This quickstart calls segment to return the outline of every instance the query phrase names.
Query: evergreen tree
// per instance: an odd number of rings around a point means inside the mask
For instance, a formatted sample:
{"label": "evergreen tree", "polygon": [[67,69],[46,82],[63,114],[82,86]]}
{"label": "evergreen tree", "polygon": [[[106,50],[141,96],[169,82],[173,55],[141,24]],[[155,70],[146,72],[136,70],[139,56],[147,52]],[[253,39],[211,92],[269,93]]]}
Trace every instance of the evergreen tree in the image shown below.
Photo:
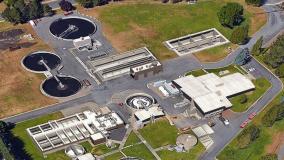
{"label": "evergreen tree", "polygon": [[231,36],[230,41],[235,44],[243,44],[247,42],[248,34],[249,26],[247,25],[241,25],[243,26],[236,27],[233,31]]}
{"label": "evergreen tree", "polygon": [[262,4],[262,0],[245,0],[246,3],[250,5],[259,6],[263,5]]}
{"label": "evergreen tree", "polygon": [[263,36],[261,36],[256,42],[253,47],[251,51],[252,55],[256,55],[257,56],[261,54],[262,50]]}
{"label": "evergreen tree", "polygon": [[243,6],[237,3],[228,3],[224,6],[223,6],[217,14],[219,19],[219,22],[224,26],[226,26],[232,28],[236,25],[240,24],[243,18]]}
{"label": "evergreen tree", "polygon": [[68,12],[73,10],[73,6],[72,5],[69,1],[63,0],[61,0],[59,3],[59,5],[63,11]]}
{"label": "evergreen tree", "polygon": [[21,20],[21,16],[19,10],[18,10],[15,8],[11,8],[7,7],[3,12],[2,14],[3,18],[10,22],[15,23],[15,24],[23,22]]}

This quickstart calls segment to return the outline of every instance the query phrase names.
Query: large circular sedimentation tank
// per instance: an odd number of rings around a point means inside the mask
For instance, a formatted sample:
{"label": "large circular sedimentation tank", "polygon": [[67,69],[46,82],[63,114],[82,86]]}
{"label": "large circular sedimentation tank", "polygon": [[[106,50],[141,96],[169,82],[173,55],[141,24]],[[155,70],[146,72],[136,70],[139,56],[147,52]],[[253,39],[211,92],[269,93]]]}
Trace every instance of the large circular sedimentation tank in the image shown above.
{"label": "large circular sedimentation tank", "polygon": [[54,77],[47,79],[42,83],[41,88],[44,93],[45,94],[49,96],[56,97],[67,97],[75,94],[81,89],[82,85],[78,79],[68,76],[57,76],[58,80],[61,82],[61,86],[60,84],[57,80],[56,77]]}
{"label": "large circular sedimentation tank", "polygon": [[91,21],[85,18],[77,17],[69,17],[65,18],[62,18],[58,19],[51,23],[50,28],[49,27],[51,34],[52,34],[57,37],[60,38],[64,39],[69,40],[77,39],[81,37],[85,37],[90,35],[94,33],[96,30],[96,24]]}
{"label": "large circular sedimentation tank", "polygon": [[46,66],[41,62],[44,61],[47,66],[51,69],[55,69],[61,62],[61,58],[58,56],[52,53],[43,51],[37,51],[39,52],[35,52],[28,55],[23,58],[22,61],[23,66],[28,70],[34,72],[42,72],[47,71],[47,70]]}
{"label": "large circular sedimentation tank", "polygon": [[139,94],[135,94],[130,96],[126,99],[126,104],[130,107],[134,108],[135,109],[143,109],[147,107],[149,107],[156,101],[151,96],[146,94],[138,93]]}

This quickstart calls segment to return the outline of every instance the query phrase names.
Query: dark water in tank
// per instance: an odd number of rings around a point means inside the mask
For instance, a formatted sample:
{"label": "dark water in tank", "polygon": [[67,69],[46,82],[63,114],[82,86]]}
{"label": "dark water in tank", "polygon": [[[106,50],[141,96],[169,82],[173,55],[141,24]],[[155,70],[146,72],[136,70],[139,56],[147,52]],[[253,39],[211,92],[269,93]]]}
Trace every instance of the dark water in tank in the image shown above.
{"label": "dark water in tank", "polygon": [[58,83],[54,77],[49,79],[48,79],[43,83],[42,88],[47,94],[56,97],[65,97],[70,96],[77,93],[81,88],[82,86],[80,82],[74,78],[70,77],[68,77],[58,76],[58,78],[64,86],[64,88],[60,88],[59,84]]}
{"label": "dark water in tank", "polygon": [[34,71],[47,71],[46,67],[42,64],[38,62],[41,62],[39,61],[43,59],[45,62],[50,68],[50,69],[54,69],[61,63],[61,59],[57,56],[53,54],[42,52],[38,52],[40,53],[31,54],[26,56],[23,60],[23,65],[27,68]]}
{"label": "dark water in tank", "polygon": [[[75,39],[93,34],[96,30],[96,26],[94,24],[87,20],[79,18],[67,18],[63,19],[59,19],[53,22],[50,26],[50,31],[53,35],[66,39]],[[61,35],[62,33],[68,29],[69,25],[73,25],[77,27],[77,29],[75,29],[72,31],[66,32],[66,34]]]}

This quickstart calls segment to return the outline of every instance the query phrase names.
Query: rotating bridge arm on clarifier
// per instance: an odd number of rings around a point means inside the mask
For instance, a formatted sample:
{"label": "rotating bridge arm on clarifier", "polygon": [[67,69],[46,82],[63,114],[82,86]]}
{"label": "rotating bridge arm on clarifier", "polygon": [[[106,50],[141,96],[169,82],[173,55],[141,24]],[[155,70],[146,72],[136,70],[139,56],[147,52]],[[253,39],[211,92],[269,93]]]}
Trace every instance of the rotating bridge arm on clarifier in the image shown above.
{"label": "rotating bridge arm on clarifier", "polygon": [[74,32],[78,31],[79,28],[77,26],[73,25],[68,24],[70,25],[68,27],[64,32],[60,33],[59,37],[61,38],[65,37],[70,34]]}
{"label": "rotating bridge arm on clarifier", "polygon": [[50,67],[46,64],[43,58],[40,60],[40,63],[44,65],[46,68],[48,72],[50,72],[55,79],[58,83],[61,88],[65,87],[64,86],[57,76],[52,74]]}

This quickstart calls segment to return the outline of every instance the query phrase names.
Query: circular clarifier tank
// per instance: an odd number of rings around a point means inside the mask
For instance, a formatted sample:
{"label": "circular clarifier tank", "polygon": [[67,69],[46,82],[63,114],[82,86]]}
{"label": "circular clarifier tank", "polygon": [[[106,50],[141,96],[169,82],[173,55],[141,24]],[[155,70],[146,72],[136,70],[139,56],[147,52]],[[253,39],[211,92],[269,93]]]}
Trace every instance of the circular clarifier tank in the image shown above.
{"label": "circular clarifier tank", "polygon": [[[35,52],[28,55],[23,58],[22,61],[23,66],[28,70],[34,72],[39,72],[37,73],[43,72],[48,70],[46,66],[43,64],[45,64],[51,69],[55,69],[61,62],[61,58],[58,56],[52,53],[43,51],[38,51],[40,52]],[[44,62],[46,63],[43,63]]]}
{"label": "circular clarifier tank", "polygon": [[145,109],[147,107],[151,107],[151,106],[154,102],[154,98],[149,95],[141,93],[137,93],[139,94],[135,94],[130,96],[126,99],[126,104],[130,107],[134,108],[135,109]]}
{"label": "circular clarifier tank", "polygon": [[73,77],[67,76],[56,76],[58,77],[54,77],[47,79],[42,83],[41,88],[44,93],[45,94],[49,96],[56,97],[67,97],[75,94],[81,89],[82,85],[80,82],[80,81]]}
{"label": "circular clarifier tank", "polygon": [[50,28],[50,32],[55,36],[63,39],[70,40],[77,39],[81,37],[85,37],[90,35],[94,33],[96,30],[96,24],[91,21],[85,18],[77,17],[69,17],[67,18],[62,18],[58,19],[51,23]]}

